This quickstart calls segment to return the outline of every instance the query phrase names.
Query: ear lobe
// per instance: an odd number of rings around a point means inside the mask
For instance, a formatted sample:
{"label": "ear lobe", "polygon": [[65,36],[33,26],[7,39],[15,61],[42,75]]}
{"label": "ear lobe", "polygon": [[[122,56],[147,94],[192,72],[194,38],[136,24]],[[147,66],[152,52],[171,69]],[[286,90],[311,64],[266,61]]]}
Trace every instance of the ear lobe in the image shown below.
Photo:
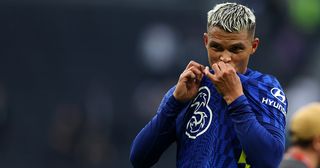
{"label": "ear lobe", "polygon": [[252,42],[252,53],[251,54],[255,53],[256,49],[257,50],[259,43],[259,38],[255,38]]}

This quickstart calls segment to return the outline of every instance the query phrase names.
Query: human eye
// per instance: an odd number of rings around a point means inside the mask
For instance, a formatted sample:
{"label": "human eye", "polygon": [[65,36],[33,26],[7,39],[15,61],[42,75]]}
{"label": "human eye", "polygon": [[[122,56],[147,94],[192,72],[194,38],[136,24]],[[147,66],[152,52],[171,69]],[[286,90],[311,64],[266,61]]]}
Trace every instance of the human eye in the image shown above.
{"label": "human eye", "polygon": [[210,46],[213,50],[218,51],[223,51],[223,47],[222,49],[221,45],[214,43],[215,44],[211,44]]}
{"label": "human eye", "polygon": [[244,47],[240,46],[234,46],[230,48],[230,52],[237,53],[239,53],[244,50]]}

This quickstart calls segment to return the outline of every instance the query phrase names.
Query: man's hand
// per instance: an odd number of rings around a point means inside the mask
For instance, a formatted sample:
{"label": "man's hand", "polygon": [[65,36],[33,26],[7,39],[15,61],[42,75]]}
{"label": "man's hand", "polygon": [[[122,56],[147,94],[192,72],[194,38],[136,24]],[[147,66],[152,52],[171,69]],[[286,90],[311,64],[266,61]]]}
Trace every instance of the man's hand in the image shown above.
{"label": "man's hand", "polygon": [[236,72],[236,70],[229,64],[221,61],[212,65],[212,69],[214,70],[214,74],[210,73],[208,67],[205,68],[204,72],[205,74],[214,84],[219,93],[221,94],[228,105],[230,104],[236,99],[242,95],[243,95],[243,91],[241,82],[239,77]]}
{"label": "man's hand", "polygon": [[195,97],[199,89],[201,81],[204,75],[204,66],[194,61],[190,61],[190,62],[180,76],[174,92],[173,95],[175,98],[177,100],[181,102],[186,102],[190,100]]}

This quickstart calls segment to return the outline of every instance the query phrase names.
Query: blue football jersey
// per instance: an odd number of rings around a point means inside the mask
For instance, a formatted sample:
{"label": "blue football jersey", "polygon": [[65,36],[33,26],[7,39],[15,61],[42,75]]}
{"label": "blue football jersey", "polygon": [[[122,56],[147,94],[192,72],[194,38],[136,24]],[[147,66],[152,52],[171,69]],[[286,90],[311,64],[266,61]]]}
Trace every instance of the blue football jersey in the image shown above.
{"label": "blue football jersey", "polygon": [[284,149],[285,131],[285,117],[288,103],[282,88],[276,78],[248,69],[245,74],[239,74],[242,83],[244,94],[229,105],[227,105],[223,98],[218,92],[212,82],[206,77],[203,78],[197,96],[191,101],[185,104],[182,104],[176,101],[173,96],[174,87],[169,90],[162,101],[156,115],[137,136],[133,144],[131,152],[131,159],[135,167],[147,167],[153,165],[158,159],[166,148],[173,142],[177,142],[177,167],[237,168],[242,167],[248,168],[256,167],[261,168],[266,167],[270,168],[277,167],[281,160]]}

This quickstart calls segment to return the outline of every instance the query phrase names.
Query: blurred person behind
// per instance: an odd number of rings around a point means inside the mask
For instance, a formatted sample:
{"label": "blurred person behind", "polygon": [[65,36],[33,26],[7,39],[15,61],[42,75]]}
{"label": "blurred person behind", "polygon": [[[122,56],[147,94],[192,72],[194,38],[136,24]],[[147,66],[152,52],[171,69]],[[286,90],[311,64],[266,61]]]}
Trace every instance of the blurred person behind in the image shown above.
{"label": "blurred person behind", "polygon": [[319,167],[320,155],[320,103],[318,102],[316,103],[311,103],[306,105],[302,107],[293,115],[289,129],[290,139],[292,145],[288,149],[280,165],[280,168],[315,168]]}

